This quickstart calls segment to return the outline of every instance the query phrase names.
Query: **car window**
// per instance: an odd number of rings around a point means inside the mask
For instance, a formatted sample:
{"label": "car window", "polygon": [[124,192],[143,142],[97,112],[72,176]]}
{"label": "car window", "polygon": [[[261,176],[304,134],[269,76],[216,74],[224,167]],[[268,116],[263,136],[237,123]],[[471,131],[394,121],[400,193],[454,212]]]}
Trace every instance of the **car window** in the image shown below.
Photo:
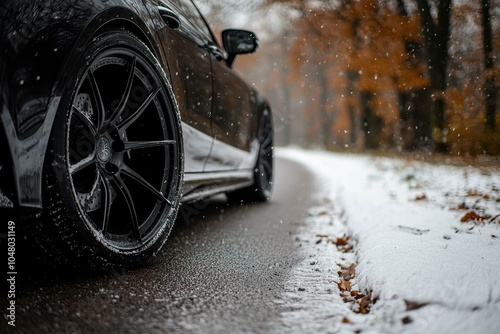
{"label": "car window", "polygon": [[212,41],[212,35],[204,20],[201,16],[194,4],[189,0],[172,0],[168,1],[159,1],[164,5],[170,8],[174,11],[177,12],[181,20],[181,24],[180,31],[190,36],[195,39],[200,43],[204,45],[209,41]]}

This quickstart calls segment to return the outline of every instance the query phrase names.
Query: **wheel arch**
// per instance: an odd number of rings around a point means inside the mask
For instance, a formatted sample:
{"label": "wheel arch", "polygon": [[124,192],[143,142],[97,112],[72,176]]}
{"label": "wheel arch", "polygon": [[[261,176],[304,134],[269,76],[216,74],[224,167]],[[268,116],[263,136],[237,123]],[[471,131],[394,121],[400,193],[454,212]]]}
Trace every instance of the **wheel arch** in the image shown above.
{"label": "wheel arch", "polygon": [[[39,129],[28,138],[20,139],[16,136],[9,142],[10,151],[21,150],[28,146],[30,150],[30,164],[21,171],[12,171],[14,175],[16,207],[24,208],[29,207],[43,209],[42,189],[44,170],[49,165],[45,163],[48,155],[50,137],[56,116],[60,111],[61,100],[66,88],[75,79],[70,77],[75,69],[75,65],[88,44],[96,37],[103,33],[113,30],[126,30],[143,42],[158,60],[163,68],[165,65],[152,20],[141,1],[142,8],[134,10],[123,5],[109,8],[93,8],[91,17],[75,35],[74,43],[69,43],[64,50],[58,50],[67,54],[57,69],[56,64],[53,69],[56,73],[48,101],[44,120]],[[21,159],[13,170],[24,164]],[[13,128],[15,122],[11,122]]]}
{"label": "wheel arch", "polygon": [[257,136],[257,133],[260,120],[263,114],[266,110],[270,113],[272,122],[273,120],[273,112],[269,100],[261,93],[256,92],[256,109],[255,111],[258,117],[256,117],[253,126],[254,135]]}

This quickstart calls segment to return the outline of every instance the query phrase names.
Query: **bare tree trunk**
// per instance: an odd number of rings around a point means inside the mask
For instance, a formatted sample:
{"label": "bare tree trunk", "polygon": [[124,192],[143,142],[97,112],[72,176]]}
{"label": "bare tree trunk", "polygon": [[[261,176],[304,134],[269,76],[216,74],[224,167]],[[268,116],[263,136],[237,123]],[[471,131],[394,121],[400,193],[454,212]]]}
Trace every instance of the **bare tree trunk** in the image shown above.
{"label": "bare tree trunk", "polygon": [[491,18],[490,13],[490,0],[481,0],[482,21],[483,27],[483,45],[485,61],[486,81],[485,79],[486,101],[486,123],[489,129],[494,129],[496,125],[496,95],[493,72],[494,64],[493,51]]}
{"label": "bare tree trunk", "polygon": [[331,91],[330,93],[328,79],[325,73],[325,67],[320,69],[319,77],[321,93],[320,94],[320,102],[321,128],[322,129],[321,136],[321,141],[325,149],[331,149],[332,145],[331,140],[331,130],[333,123],[334,119],[333,110],[330,101],[334,99],[330,98]]}
{"label": "bare tree trunk", "polygon": [[355,82],[357,79],[358,74],[350,69],[347,73],[347,79],[348,81],[346,95],[348,96],[347,107],[351,126],[350,133],[350,142],[349,144],[351,148],[356,147],[358,136],[358,118],[356,114],[356,109],[353,103],[354,90]]}
{"label": "bare tree trunk", "polygon": [[373,92],[365,91],[360,92],[360,97],[362,108],[362,128],[364,133],[365,143],[364,145],[365,149],[378,149],[380,146],[380,134],[382,130],[383,122],[380,116],[379,116],[374,113],[372,100],[374,96],[375,96]]}
{"label": "bare tree trunk", "polygon": [[[431,118],[429,114],[429,103],[426,103],[428,99],[423,89],[419,88],[415,88],[407,92],[399,91],[398,94],[399,116],[399,127],[402,139],[402,149],[406,151],[410,151],[429,147],[432,136]],[[421,41],[416,39],[405,39],[404,41],[407,54],[406,63],[415,71],[419,71],[419,67],[425,62],[422,52],[422,48]],[[397,6],[399,14],[408,20],[409,16],[404,0],[397,0]],[[397,82],[399,78],[394,79]]]}
{"label": "bare tree trunk", "polygon": [[448,61],[448,44],[450,37],[450,30],[451,10],[452,0],[439,0],[437,7],[437,22],[434,21],[431,12],[431,8],[428,0],[417,0],[417,4],[420,12],[422,25],[422,31],[425,38],[424,43],[427,53],[431,92],[431,111],[433,118],[433,126],[437,130],[438,136],[434,138],[437,152],[448,152],[445,127],[445,109],[444,92],[446,88],[446,73]]}

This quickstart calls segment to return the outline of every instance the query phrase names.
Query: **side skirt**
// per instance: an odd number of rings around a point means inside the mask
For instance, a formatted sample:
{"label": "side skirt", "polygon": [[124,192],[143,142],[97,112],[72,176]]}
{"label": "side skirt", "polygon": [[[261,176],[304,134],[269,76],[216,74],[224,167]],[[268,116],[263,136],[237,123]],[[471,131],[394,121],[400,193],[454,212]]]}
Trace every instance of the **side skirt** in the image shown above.
{"label": "side skirt", "polygon": [[201,173],[185,173],[184,178],[183,198],[182,203],[192,202],[204,199],[220,193],[232,191],[249,186],[253,184],[253,170],[249,169],[244,170],[215,172]]}

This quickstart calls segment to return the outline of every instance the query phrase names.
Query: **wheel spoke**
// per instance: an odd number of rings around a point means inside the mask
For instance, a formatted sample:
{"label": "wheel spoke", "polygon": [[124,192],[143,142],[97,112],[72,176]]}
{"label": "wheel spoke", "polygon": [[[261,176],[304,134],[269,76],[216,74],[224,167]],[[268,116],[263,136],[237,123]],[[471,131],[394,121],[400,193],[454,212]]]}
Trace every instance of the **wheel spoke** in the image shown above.
{"label": "wheel spoke", "polygon": [[88,167],[93,165],[95,163],[94,156],[95,155],[91,155],[81,160],[75,164],[74,165],[70,165],[69,169],[72,176],[82,170]]}
{"label": "wheel spoke", "polygon": [[266,135],[265,133],[265,139],[262,143],[261,146],[264,147],[270,146],[270,145],[272,142],[272,137],[271,133],[267,133]]}
{"label": "wheel spoke", "polygon": [[97,118],[97,128],[99,128],[104,124],[105,118],[105,111],[104,104],[103,102],[101,93],[97,83],[96,79],[92,70],[89,70],[88,75],[89,82],[92,90],[93,96],[96,100],[98,113]]}
{"label": "wheel spoke", "polygon": [[162,192],[159,191],[147,181],[140,175],[129,167],[123,167],[122,172],[122,173],[131,178],[147,189],[151,193],[158,198],[159,201],[165,202],[171,205],[171,202],[164,196]]}
{"label": "wheel spoke", "polygon": [[266,173],[267,177],[268,178],[269,178],[268,176],[272,174],[272,167],[270,163],[268,161],[264,160],[260,162],[261,163],[263,167],[263,171]]}
{"label": "wheel spoke", "polygon": [[176,141],[172,140],[163,140],[161,141],[143,141],[125,142],[124,145],[124,151],[139,149],[149,148],[153,147],[166,146],[174,144],[176,144]]}
{"label": "wheel spoke", "polygon": [[121,130],[125,130],[137,120],[143,113],[146,109],[147,107],[156,96],[160,90],[160,87],[158,87],[152,91],[138,109],[129,117],[118,126]]}
{"label": "wheel spoke", "polygon": [[122,115],[125,108],[129,99],[132,86],[134,79],[136,66],[137,58],[138,57],[134,56],[131,62],[128,70],[129,72],[129,77],[128,77],[124,92],[119,103],[118,104],[115,110],[114,109],[112,115],[110,118],[111,123],[116,124],[116,123]]}
{"label": "wheel spoke", "polygon": [[73,106],[73,108],[72,108],[74,113],[81,121],[88,130],[89,130],[92,137],[95,138],[97,137],[97,129],[90,119],[88,119],[86,115],[84,115],[82,111],[81,111],[77,108]]}
{"label": "wheel spoke", "polygon": [[269,145],[270,146],[264,147],[263,146],[262,155],[263,156],[270,156],[271,152],[273,151],[273,147]]}
{"label": "wheel spoke", "polygon": [[131,222],[132,232],[135,238],[140,242],[142,242],[142,239],[139,228],[139,224],[136,209],[130,192],[128,188],[122,179],[119,175],[114,175],[112,179],[114,186],[115,190],[122,195],[125,201],[131,218]]}
{"label": "wheel spoke", "polygon": [[108,227],[112,202],[112,187],[109,181],[106,177],[102,177],[102,184],[104,189],[104,193],[103,202],[100,204],[104,206],[103,210],[103,218],[101,228],[102,226],[102,233],[107,232]]}

